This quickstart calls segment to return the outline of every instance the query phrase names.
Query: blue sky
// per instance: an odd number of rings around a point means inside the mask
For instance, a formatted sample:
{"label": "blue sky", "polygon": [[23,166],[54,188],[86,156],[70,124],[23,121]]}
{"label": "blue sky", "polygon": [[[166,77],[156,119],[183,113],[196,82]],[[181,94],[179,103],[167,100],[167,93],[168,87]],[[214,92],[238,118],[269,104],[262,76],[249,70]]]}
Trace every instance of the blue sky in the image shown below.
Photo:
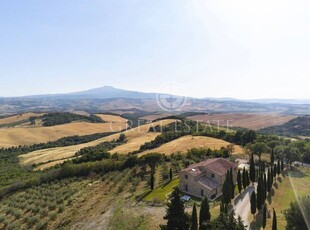
{"label": "blue sky", "polygon": [[150,92],[168,92],[167,84],[176,84],[178,89],[185,95],[199,97],[274,98],[310,98],[310,16],[309,12],[310,4],[308,0],[291,1],[281,0],[266,1],[234,0],[216,0],[212,1],[204,0],[164,0],[148,1],[144,0],[90,1],[71,1],[14,0],[1,2],[0,11],[0,96],[14,96],[53,93],[60,93],[76,91],[108,85],[120,88]]}

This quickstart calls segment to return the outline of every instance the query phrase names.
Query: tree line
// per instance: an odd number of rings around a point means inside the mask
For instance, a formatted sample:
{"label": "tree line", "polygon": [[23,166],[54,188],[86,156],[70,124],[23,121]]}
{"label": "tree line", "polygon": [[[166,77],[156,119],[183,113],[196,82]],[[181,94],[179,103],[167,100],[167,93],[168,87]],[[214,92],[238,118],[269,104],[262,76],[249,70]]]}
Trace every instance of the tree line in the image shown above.
{"label": "tree line", "polygon": [[[78,114],[75,114],[67,112],[57,112],[55,113],[51,113],[45,114],[40,117],[36,117],[36,119],[39,118],[41,118],[43,122],[42,126],[53,126],[57,125],[70,123],[74,121],[84,121],[94,123],[103,123],[104,121],[99,117],[93,114],[89,116],[82,115]],[[32,119],[31,117],[30,120]]]}

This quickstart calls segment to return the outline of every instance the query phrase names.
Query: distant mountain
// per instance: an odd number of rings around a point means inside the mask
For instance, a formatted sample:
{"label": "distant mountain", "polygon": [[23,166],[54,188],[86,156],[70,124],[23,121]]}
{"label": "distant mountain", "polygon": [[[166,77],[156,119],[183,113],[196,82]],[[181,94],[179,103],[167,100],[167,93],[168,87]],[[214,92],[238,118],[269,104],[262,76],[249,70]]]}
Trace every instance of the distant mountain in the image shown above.
{"label": "distant mountain", "polygon": [[258,103],[274,103],[291,104],[310,104],[310,99],[254,99],[252,100],[244,100],[247,101]]}
{"label": "distant mountain", "polygon": [[[55,94],[35,95],[25,96],[22,98],[64,98],[68,99],[68,98],[72,99],[76,98],[91,99],[103,99],[116,98],[139,99],[155,99],[158,93],[150,93],[134,91],[115,88],[111,86],[104,86],[101,87],[83,91],[70,93],[60,94]],[[205,97],[201,99],[195,98],[199,100],[223,101],[247,102],[265,104],[310,104],[310,99],[276,99],[278,98],[270,99],[237,99],[228,97],[218,98],[209,97]],[[161,94],[159,95],[179,97],[183,95],[178,96],[167,94]],[[6,98],[1,96],[0,96],[0,98]]]}
{"label": "distant mountain", "polygon": [[238,99],[226,97],[224,98],[217,98],[207,97],[203,99],[207,99],[221,101],[233,101],[250,102],[264,104],[310,104],[310,99],[279,99],[275,98],[259,99]]}
{"label": "distant mountain", "polygon": [[70,93],[64,94],[57,94],[37,95],[25,96],[25,98],[59,98],[74,99],[78,98],[89,99],[99,99],[120,98],[139,99],[152,98],[156,98],[156,93],[147,93],[135,91],[126,90],[115,88],[111,86],[103,86],[105,87],[101,87],[88,90],[84,91]]}
{"label": "distant mountain", "polygon": [[[230,98],[205,98],[201,99],[195,98],[188,98],[184,99],[185,97],[166,94],[146,93],[142,92],[119,89],[109,86],[97,88],[84,91],[65,94],[35,95],[22,97],[0,98],[0,115],[21,113],[27,111],[37,111],[41,112],[60,111],[74,111],[101,112],[122,110],[123,111],[153,111],[151,112],[163,111],[163,107],[166,108],[177,102],[182,106],[176,111],[189,112],[222,113],[278,113],[294,115],[305,115],[310,114],[310,103],[293,103],[292,99],[290,104],[284,100],[273,99],[253,100],[241,100]],[[165,106],[163,106],[162,102],[165,102]],[[158,101],[158,96],[161,100]]]}
{"label": "distant mountain", "polygon": [[137,99],[156,98],[156,93],[147,93],[135,91],[132,91],[120,89],[115,88],[111,86],[106,86],[98,88],[92,89],[85,91],[78,92],[67,94],[67,96],[75,97],[92,98],[100,99],[115,98],[124,98]]}

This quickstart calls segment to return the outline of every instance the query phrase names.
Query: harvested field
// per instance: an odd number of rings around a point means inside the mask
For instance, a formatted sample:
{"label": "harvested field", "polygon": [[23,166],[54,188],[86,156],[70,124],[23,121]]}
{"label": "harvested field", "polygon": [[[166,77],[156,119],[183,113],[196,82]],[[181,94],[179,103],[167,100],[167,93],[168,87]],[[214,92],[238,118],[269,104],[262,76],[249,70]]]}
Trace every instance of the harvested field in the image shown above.
{"label": "harvested field", "polygon": [[42,170],[55,166],[55,165],[63,163],[65,161],[74,159],[74,157],[70,158],[68,158],[59,160],[53,161],[40,165],[36,167],[35,166],[35,170]]}
{"label": "harvested field", "polygon": [[199,121],[208,122],[212,124],[227,127],[227,123],[228,121],[229,127],[240,127],[257,130],[271,126],[284,124],[285,123],[295,118],[294,116],[281,115],[277,114],[215,114],[209,115],[205,114],[207,115],[197,115],[188,117],[188,119]]}
{"label": "harvested field", "polygon": [[44,143],[50,141],[54,141],[60,138],[68,136],[79,135],[86,135],[90,134],[108,132],[119,131],[124,129],[128,126],[124,123],[94,123],[80,122],[72,123],[54,126],[48,127],[24,127],[4,128],[0,129],[0,147],[6,147],[22,145],[31,145],[37,143]]}
{"label": "harvested field", "polygon": [[89,113],[85,111],[80,111],[70,110],[67,112],[80,115],[89,116],[90,116],[90,113]]}
{"label": "harvested field", "polygon": [[153,120],[169,116],[173,115],[169,113],[162,113],[164,114],[159,114],[147,115],[139,118],[139,119],[144,120],[153,121]]}
{"label": "harvested field", "polygon": [[115,115],[103,114],[95,114],[103,120],[110,123],[110,122],[117,123],[126,123],[128,120],[120,116]]}
{"label": "harvested field", "polygon": [[[81,149],[85,147],[94,146],[106,141],[111,141],[119,137],[120,133],[118,133],[94,141],[82,144],[70,146],[53,148],[40,150],[28,153],[20,156],[20,161],[22,165],[29,165],[43,163],[51,163],[51,161],[61,161],[57,163],[61,163],[66,158],[74,157],[76,152]],[[126,136],[129,142],[125,145],[129,144],[132,146],[136,146],[132,140],[137,139],[139,142],[144,143],[152,140],[161,133],[154,133],[149,135],[148,131],[151,126],[162,125],[166,125],[175,121],[176,120],[170,119],[168,120],[162,120],[157,122],[144,125],[123,132]],[[124,153],[126,152],[123,148]]]}
{"label": "harvested field", "polygon": [[[145,151],[138,155],[140,156],[148,153],[155,152],[161,153],[169,155],[173,153],[182,152],[184,153],[188,150],[195,148],[202,148],[219,149],[222,147],[227,147],[227,145],[231,144],[231,143],[218,139],[209,137],[201,136],[193,136],[190,135],[182,137],[162,145],[160,147]],[[245,153],[241,146],[235,145],[234,144],[235,148],[234,153],[235,154]]]}
{"label": "harvested field", "polygon": [[139,150],[140,146],[147,142],[154,140],[159,134],[160,133],[156,133],[150,132],[152,133],[146,133],[142,135],[134,137],[131,137],[126,144],[125,144],[118,146],[109,152],[114,153],[127,154],[127,153]]}
{"label": "harvested field", "polygon": [[35,117],[40,116],[44,114],[32,113],[23,113],[25,114],[16,115],[0,119],[0,125],[13,123],[22,121],[31,118],[29,117],[37,116]]}

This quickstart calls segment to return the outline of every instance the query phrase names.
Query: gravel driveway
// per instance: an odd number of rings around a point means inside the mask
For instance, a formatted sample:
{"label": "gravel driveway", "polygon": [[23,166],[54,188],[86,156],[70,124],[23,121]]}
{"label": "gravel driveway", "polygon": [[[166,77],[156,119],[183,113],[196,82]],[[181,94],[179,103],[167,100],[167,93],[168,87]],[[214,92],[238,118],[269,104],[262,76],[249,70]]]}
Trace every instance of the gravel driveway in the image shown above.
{"label": "gravel driveway", "polygon": [[244,225],[247,225],[247,229],[250,229],[250,225],[248,222],[248,216],[250,212],[251,205],[250,204],[250,197],[255,188],[256,187],[250,186],[252,187],[249,187],[240,194],[234,201],[234,206],[235,216],[237,219],[239,215],[243,221]]}

